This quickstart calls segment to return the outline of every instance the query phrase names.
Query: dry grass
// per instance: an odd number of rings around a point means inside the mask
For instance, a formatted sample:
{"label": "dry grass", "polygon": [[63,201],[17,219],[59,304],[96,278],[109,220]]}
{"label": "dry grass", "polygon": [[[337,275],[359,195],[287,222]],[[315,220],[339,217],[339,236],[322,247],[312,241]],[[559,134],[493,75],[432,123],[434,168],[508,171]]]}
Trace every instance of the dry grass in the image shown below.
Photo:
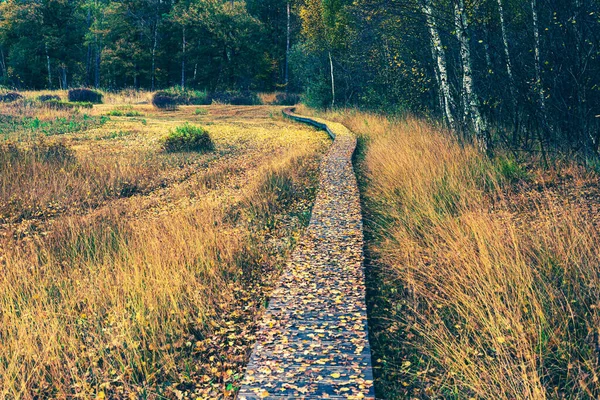
{"label": "dry grass", "polygon": [[548,172],[535,167],[526,170],[503,156],[490,161],[478,154],[472,146],[460,146],[450,134],[425,122],[413,119],[391,121],[381,117],[349,111],[340,111],[324,116],[342,122],[361,136],[362,150],[358,158],[367,222],[368,250],[373,264],[369,266],[372,339],[375,354],[379,397],[534,399],[555,398],[594,399],[600,397],[600,246],[598,176],[573,165],[563,165],[561,169]]}
{"label": "dry grass", "polygon": [[[74,154],[74,158],[46,159],[36,131],[27,136],[19,126],[6,139],[18,138],[19,161],[4,159],[0,173],[0,200],[3,216],[0,226],[0,398],[99,397],[129,398],[233,397],[252,343],[256,317],[279,270],[309,214],[320,156],[328,144],[325,135],[301,126],[292,126],[280,117],[278,108],[207,106],[208,115],[194,115],[195,107],[182,107],[176,112],[160,112],[147,105],[134,106],[144,117],[112,117],[104,123],[44,138],[44,145],[63,146]],[[189,121],[208,128],[215,143],[214,152],[167,154],[160,149],[160,139],[173,127]],[[94,106],[88,117],[99,118],[115,107],[111,104]],[[11,107],[0,109],[0,115],[14,115]]]}

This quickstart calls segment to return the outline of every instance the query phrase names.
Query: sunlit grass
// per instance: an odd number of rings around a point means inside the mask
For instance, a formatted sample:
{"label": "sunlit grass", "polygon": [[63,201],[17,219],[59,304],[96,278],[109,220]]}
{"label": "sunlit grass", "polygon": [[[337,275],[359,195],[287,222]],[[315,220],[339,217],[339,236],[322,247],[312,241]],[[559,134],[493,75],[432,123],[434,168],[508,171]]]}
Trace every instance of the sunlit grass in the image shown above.
{"label": "sunlit grass", "polygon": [[[6,137],[7,143],[19,137],[17,160],[5,159],[0,174],[0,397],[16,398],[173,397],[186,391],[188,397],[212,398],[232,397],[246,360],[257,313],[304,222],[314,196],[319,158],[329,142],[324,134],[302,126],[293,126],[279,117],[278,109],[208,106],[209,113],[198,116],[193,105],[165,115],[148,105],[105,104],[90,109],[90,118],[97,118],[116,108],[143,112],[144,118],[111,117],[102,125],[57,135],[26,138],[20,127]],[[166,154],[161,148],[161,137],[187,121],[209,127],[215,150],[207,153]],[[63,146],[74,158],[48,159],[40,143]],[[53,120],[58,114],[40,109],[26,111],[35,117]],[[15,116],[13,108],[2,106],[0,114]]]}
{"label": "sunlit grass", "polygon": [[330,112],[324,117],[341,121],[360,135],[362,150],[357,158],[369,238],[372,336],[380,395],[389,398],[426,396],[456,398],[597,398],[600,394],[599,370],[600,298],[600,236],[595,212],[598,198],[586,198],[576,189],[585,187],[584,182],[597,185],[598,177],[578,167],[569,167],[566,172],[575,187],[575,193],[559,192],[544,183],[544,171],[534,168],[529,172],[503,155],[490,161],[469,145],[459,145],[451,134],[423,121],[409,118],[394,122],[379,116],[349,111]]}

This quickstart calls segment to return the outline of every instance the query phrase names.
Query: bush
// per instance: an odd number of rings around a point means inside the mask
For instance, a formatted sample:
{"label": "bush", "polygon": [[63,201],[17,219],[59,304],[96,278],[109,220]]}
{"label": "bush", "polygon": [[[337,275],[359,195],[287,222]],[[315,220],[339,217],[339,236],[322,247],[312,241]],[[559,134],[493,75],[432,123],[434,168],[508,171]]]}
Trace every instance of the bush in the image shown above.
{"label": "bush", "polygon": [[258,105],[262,103],[259,97],[256,93],[249,91],[225,91],[223,92],[216,92],[212,93],[211,97],[211,101],[223,104],[240,105]]}
{"label": "bush", "polygon": [[156,108],[166,110],[177,110],[177,98],[171,94],[167,92],[163,91],[159,91],[154,94],[152,98],[152,103]]}
{"label": "bush", "polygon": [[93,104],[90,102],[67,102],[59,100],[52,99],[43,102],[43,105],[48,108],[56,110],[68,110],[78,108],[92,108]]}
{"label": "bush", "polygon": [[206,115],[208,114],[208,110],[204,108],[196,108],[195,113],[195,115]]}
{"label": "bush", "polygon": [[0,94],[0,102],[8,103],[23,99],[22,95],[16,92],[8,92]]}
{"label": "bush", "polygon": [[82,88],[77,89],[73,89],[69,90],[68,95],[68,100],[71,102],[87,102],[97,104],[101,104],[102,102],[103,95],[96,91],[90,89]]}
{"label": "bush", "polygon": [[298,104],[301,100],[301,99],[300,95],[296,94],[284,93],[280,93],[276,95],[276,96],[274,104],[277,105],[288,106],[292,106]]}
{"label": "bush", "polygon": [[168,152],[193,151],[207,151],[213,149],[213,144],[209,134],[206,130],[201,127],[187,124],[179,126],[166,137],[163,141],[163,149]]}
{"label": "bush", "polygon": [[212,102],[206,91],[186,89],[182,89],[179,85],[168,89],[163,92],[174,98],[178,105],[208,105]]}
{"label": "bush", "polygon": [[51,101],[53,100],[57,101],[61,101],[61,100],[60,96],[56,95],[51,95],[47,94],[45,95],[41,95],[37,97],[38,101],[45,102]]}

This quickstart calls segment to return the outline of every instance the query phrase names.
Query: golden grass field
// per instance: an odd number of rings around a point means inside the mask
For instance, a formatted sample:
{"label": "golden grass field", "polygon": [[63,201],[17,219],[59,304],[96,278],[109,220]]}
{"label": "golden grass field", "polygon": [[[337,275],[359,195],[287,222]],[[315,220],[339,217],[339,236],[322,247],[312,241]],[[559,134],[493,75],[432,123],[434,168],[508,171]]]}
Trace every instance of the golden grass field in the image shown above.
{"label": "golden grass field", "polygon": [[373,348],[378,396],[385,398],[530,399],[597,399],[600,395],[600,187],[598,174],[564,160],[556,160],[553,168],[546,170],[530,159],[523,163],[501,153],[491,160],[478,153],[472,145],[461,146],[451,134],[429,123],[413,118],[394,119],[348,110],[319,114],[325,118],[342,122],[359,135],[361,146],[357,159],[366,225],[371,342]]}
{"label": "golden grass field", "polygon": [[[279,107],[183,106],[172,112],[159,111],[147,104],[148,93],[106,94],[105,104],[77,111],[58,111],[20,104],[0,104],[0,344],[0,398],[220,398],[233,396],[247,359],[254,332],[255,317],[303,226],[308,222],[317,182],[319,160],[330,142],[325,134],[282,119]],[[208,129],[216,148],[207,153],[164,153],[159,140],[175,127],[187,122]],[[32,99],[41,92],[24,93]]]}

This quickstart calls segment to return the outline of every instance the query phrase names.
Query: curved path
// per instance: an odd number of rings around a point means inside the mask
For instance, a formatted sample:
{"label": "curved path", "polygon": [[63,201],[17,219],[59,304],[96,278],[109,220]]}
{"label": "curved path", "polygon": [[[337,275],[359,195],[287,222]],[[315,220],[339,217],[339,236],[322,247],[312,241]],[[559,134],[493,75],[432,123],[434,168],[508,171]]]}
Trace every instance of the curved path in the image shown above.
{"label": "curved path", "polygon": [[359,194],[351,160],[356,144],[356,137],[342,124],[297,116],[289,109],[283,113],[296,121],[307,123],[327,131],[335,140],[321,165],[320,186],[307,230],[292,255],[278,287],[272,294],[268,308],[259,327],[257,339],[237,399],[310,399],[337,398],[374,399],[373,380],[367,326],[363,264],[363,236]]}

